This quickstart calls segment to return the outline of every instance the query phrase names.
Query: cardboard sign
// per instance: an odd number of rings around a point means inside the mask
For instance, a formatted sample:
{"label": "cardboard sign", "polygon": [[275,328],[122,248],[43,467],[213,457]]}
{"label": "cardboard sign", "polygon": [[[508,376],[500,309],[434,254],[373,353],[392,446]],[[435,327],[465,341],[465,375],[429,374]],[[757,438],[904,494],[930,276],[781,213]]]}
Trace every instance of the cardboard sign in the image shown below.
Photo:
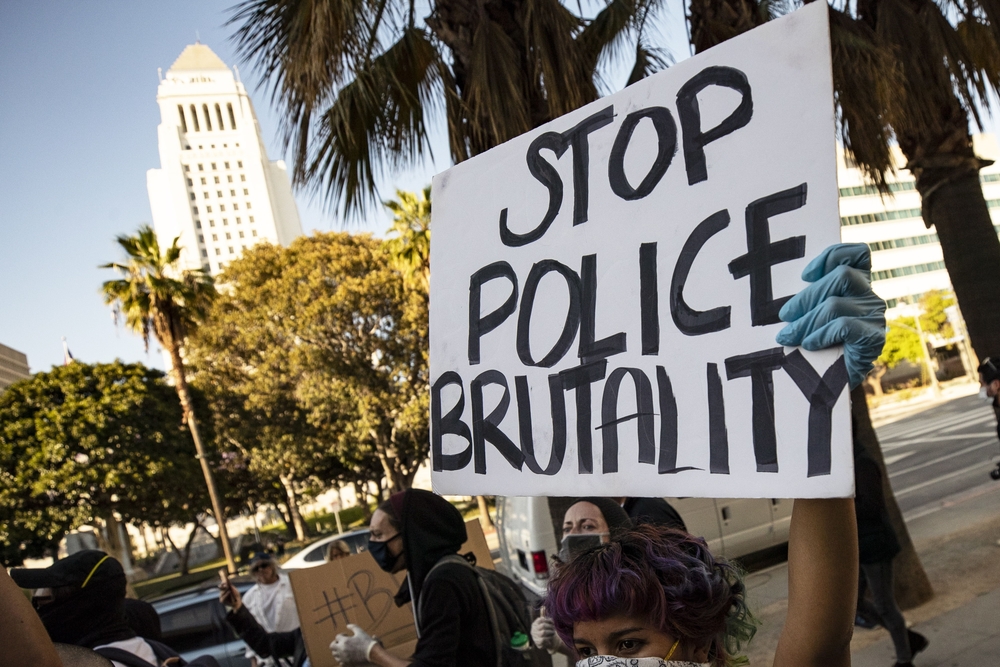
{"label": "cardboard sign", "polygon": [[588,105],[438,175],[434,181],[431,298],[432,484],[440,494],[762,497],[845,497],[853,492],[847,376],[839,348],[814,354],[776,345],[779,307],[806,285],[799,276],[810,259],[840,239],[832,83],[827,7],[817,2]]}
{"label": "cardboard sign", "polygon": [[[390,574],[382,571],[367,551],[315,567],[295,570],[289,573],[304,640],[311,664],[315,667],[339,667],[328,647],[339,633],[349,633],[348,624],[358,625],[371,635],[378,638],[390,653],[397,657],[407,658],[412,655],[417,638],[411,605],[396,607],[393,597],[405,580],[405,572]],[[465,522],[469,538],[459,553],[475,552],[477,566],[493,570],[492,559],[478,519]]]}

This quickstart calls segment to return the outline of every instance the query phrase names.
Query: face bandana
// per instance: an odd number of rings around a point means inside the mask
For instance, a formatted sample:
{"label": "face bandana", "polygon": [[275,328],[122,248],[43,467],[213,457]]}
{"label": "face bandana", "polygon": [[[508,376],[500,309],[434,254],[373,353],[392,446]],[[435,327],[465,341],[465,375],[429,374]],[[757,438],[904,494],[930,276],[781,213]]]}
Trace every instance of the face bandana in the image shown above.
{"label": "face bandana", "polygon": [[593,656],[577,661],[576,667],[710,667],[708,663],[698,663],[682,661],[668,661],[661,658],[650,657],[638,658],[623,658],[612,656]]}
{"label": "face bandana", "polygon": [[710,667],[709,663],[698,663],[683,661],[674,661],[670,660],[680,644],[679,638],[674,643],[667,655],[663,658],[650,657],[636,658],[622,658],[614,656],[593,656],[582,659],[576,663],[576,667]]}

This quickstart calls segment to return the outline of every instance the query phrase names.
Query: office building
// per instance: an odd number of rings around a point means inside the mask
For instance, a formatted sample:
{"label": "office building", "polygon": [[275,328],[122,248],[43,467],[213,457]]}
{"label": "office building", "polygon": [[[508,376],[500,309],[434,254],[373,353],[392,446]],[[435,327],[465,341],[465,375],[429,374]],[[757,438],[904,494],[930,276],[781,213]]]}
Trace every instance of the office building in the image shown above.
{"label": "office building", "polygon": [[162,246],[179,236],[182,247],[181,266],[185,269],[203,268],[215,276],[244,250],[261,241],[285,245],[303,233],[284,161],[269,161],[250,98],[236,74],[208,47],[200,43],[187,46],[159,82],[157,98],[162,118],[158,128],[160,167],[147,172],[147,184],[154,226]]}
{"label": "office building", "polygon": [[0,343],[0,394],[16,381],[30,377],[30,372],[26,355]]}
{"label": "office building", "polygon": [[[951,290],[951,284],[935,229],[925,227],[921,214],[921,200],[910,172],[904,169],[906,161],[897,147],[893,147],[892,155],[898,171],[888,177],[893,196],[882,198],[874,187],[865,184],[861,171],[838,149],[838,172],[842,241],[867,243],[872,251],[872,283],[874,291],[888,303],[887,320],[900,316],[906,304],[918,302],[922,295],[931,290]],[[1000,165],[995,163],[980,171],[984,194],[996,229],[1000,235]],[[974,140],[975,154],[987,159],[1000,160],[1000,150],[994,135],[975,135]]]}

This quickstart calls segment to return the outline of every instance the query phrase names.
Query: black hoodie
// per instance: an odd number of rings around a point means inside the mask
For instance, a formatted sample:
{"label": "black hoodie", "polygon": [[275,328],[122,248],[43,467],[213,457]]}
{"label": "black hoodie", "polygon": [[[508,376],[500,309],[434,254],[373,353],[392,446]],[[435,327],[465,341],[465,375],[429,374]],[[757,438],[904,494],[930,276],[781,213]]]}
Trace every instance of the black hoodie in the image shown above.
{"label": "black hoodie", "polygon": [[493,635],[485,602],[475,574],[471,569],[459,563],[446,563],[430,572],[441,558],[456,554],[467,539],[465,524],[460,513],[443,498],[425,490],[412,489],[393,496],[391,500],[400,522],[408,578],[396,596],[397,606],[411,600],[411,589],[420,635],[412,659],[411,667],[496,667],[496,656]]}

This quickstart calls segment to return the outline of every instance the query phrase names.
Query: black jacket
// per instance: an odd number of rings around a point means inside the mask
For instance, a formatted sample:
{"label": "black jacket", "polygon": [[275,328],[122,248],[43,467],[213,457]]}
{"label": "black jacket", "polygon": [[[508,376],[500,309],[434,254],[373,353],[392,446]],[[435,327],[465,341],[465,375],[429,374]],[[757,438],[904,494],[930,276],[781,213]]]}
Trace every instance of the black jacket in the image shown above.
{"label": "black jacket", "polygon": [[623,508],[635,525],[646,524],[675,528],[687,532],[687,528],[678,512],[662,498],[628,498],[623,505]]}
{"label": "black jacket", "polygon": [[300,667],[305,663],[307,656],[306,650],[301,630],[297,628],[293,631],[268,633],[255,619],[245,606],[241,606],[237,611],[232,611],[227,614],[226,620],[254,652],[260,656],[280,658],[292,657],[294,667]]}
{"label": "black jacket", "polygon": [[395,599],[400,606],[410,600],[412,590],[420,635],[412,659],[412,667],[496,667],[495,641],[485,601],[474,572],[462,564],[444,564],[434,570],[439,559],[457,553],[467,538],[464,520],[456,509],[444,499],[428,491],[412,489],[393,496],[392,501],[399,517],[408,576]]}
{"label": "black jacket", "polygon": [[859,561],[863,564],[869,564],[891,560],[900,552],[901,548],[887,512],[882,485],[882,475],[876,462],[866,454],[859,446],[855,446],[855,508],[858,528],[859,550]]}

